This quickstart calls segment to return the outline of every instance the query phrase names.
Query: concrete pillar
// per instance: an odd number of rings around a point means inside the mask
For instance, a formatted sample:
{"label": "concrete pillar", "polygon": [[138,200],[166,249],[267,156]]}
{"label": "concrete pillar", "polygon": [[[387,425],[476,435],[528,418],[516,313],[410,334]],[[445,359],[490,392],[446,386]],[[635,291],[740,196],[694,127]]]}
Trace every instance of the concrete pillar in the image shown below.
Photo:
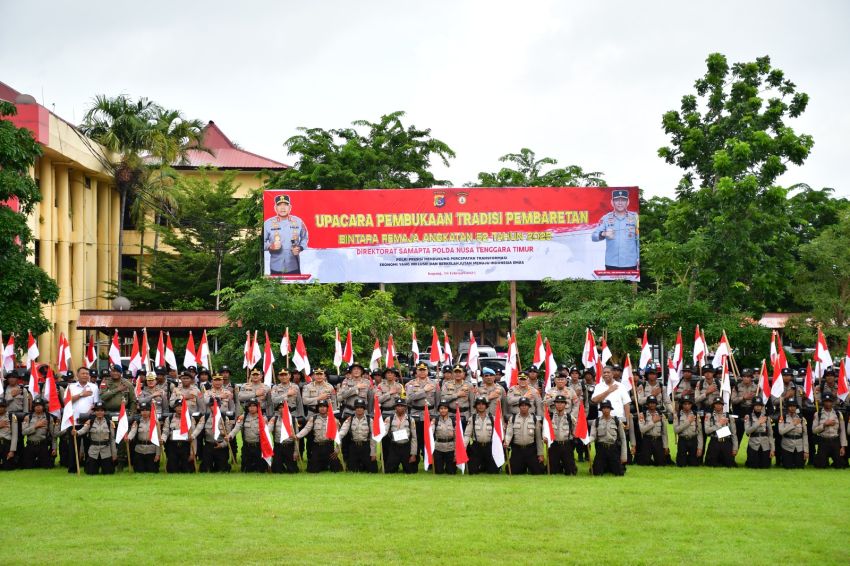
{"label": "concrete pillar", "polygon": [[110,277],[117,282],[117,278],[121,275],[118,273],[120,262],[120,251],[118,247],[121,214],[119,193],[115,190],[111,190],[110,193],[112,205],[112,211],[110,217],[110,248],[112,252]]}
{"label": "concrete pillar", "polygon": [[[85,228],[87,213],[85,206],[85,180],[83,174],[78,171],[74,171],[71,177],[71,225],[72,229],[71,236],[71,255],[72,259],[71,266],[72,298],[73,302],[71,310],[75,311],[85,307],[85,303],[90,291],[86,288],[85,273]],[[77,316],[72,312],[72,319]]]}
{"label": "concrete pillar", "polygon": [[[55,193],[54,173],[51,158],[43,155],[39,160],[39,178],[42,200],[38,209],[39,237],[39,265],[50,277],[55,277],[55,268],[54,249]],[[45,334],[38,339],[39,349],[45,352],[49,351],[49,335]],[[48,321],[54,322],[56,308],[52,305],[46,305],[43,310]]]}
{"label": "concrete pillar", "polygon": [[[56,196],[58,227],[57,244],[56,278],[59,288],[59,298],[57,304],[54,332],[50,339],[50,344],[56,344],[60,332],[64,332],[67,337],[67,326],[72,300],[70,244],[71,240],[70,209],[70,194],[69,171],[66,166],[58,166],[56,170]],[[55,356],[54,347],[49,348],[51,363]]]}
{"label": "concrete pillar", "polygon": [[110,231],[111,198],[108,182],[98,183],[97,191],[98,195],[97,203],[98,207],[97,214],[97,266],[96,271],[98,304],[97,308],[107,308],[107,302],[104,296],[108,288],[107,283],[112,278],[110,268],[111,264]]}
{"label": "concrete pillar", "polygon": [[87,198],[86,235],[85,241],[86,243],[85,263],[86,267],[86,285],[89,294],[84,308],[93,309],[97,308],[97,298],[100,290],[98,285],[97,270],[98,251],[97,240],[97,213],[98,191],[98,183],[97,179],[92,178],[90,188],[86,193]]}

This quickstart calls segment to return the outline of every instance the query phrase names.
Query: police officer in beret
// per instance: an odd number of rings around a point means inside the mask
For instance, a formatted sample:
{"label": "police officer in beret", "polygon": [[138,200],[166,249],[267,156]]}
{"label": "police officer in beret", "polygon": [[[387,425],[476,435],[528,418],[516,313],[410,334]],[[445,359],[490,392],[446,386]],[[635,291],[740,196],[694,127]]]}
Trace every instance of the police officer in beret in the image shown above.
{"label": "police officer in beret", "polygon": [[469,460],[468,465],[468,473],[472,475],[480,473],[498,474],[499,470],[492,456],[492,446],[495,415],[491,414],[488,409],[489,405],[487,397],[480,395],[474,400],[474,410],[468,423],[464,428],[464,443],[469,446],[468,451]]}
{"label": "police officer in beret", "polygon": [[629,195],[627,190],[615,189],[612,193],[612,211],[604,215],[592,233],[591,239],[595,242],[606,241],[605,266],[606,270],[637,270],[639,262],[639,226],[638,215],[634,212],[628,211]]}
{"label": "police officer in beret", "polygon": [[300,274],[300,254],[308,246],[308,234],[303,221],[298,217],[291,214],[291,200],[289,195],[276,195],[274,201],[275,215],[264,222],[263,229],[264,251],[269,253],[269,263],[270,275],[291,275]]}
{"label": "police officer in beret", "polygon": [[639,427],[642,439],[636,460],[636,464],[662,466],[666,465],[669,452],[667,429],[667,420],[658,410],[658,399],[653,395],[648,395],[645,399],[644,409],[639,415]]}

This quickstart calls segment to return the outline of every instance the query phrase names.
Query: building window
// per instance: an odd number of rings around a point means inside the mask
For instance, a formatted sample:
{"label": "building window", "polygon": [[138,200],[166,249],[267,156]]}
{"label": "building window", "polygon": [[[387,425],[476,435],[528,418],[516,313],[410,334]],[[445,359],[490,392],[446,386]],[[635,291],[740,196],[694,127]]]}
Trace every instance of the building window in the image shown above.
{"label": "building window", "polygon": [[122,255],[122,280],[125,282],[135,283],[137,280],[137,275],[138,259],[136,256],[128,255]]}
{"label": "building window", "polygon": [[137,228],[134,217],[132,213],[132,210],[137,199],[136,195],[128,194],[125,205],[124,218],[124,222],[123,226],[124,230],[134,230]]}
{"label": "building window", "polygon": [[34,243],[34,264],[37,266],[41,265],[40,264],[40,240],[35,238]]}
{"label": "building window", "polygon": [[86,189],[91,189],[91,178],[87,176],[85,176],[84,179],[84,184]]}

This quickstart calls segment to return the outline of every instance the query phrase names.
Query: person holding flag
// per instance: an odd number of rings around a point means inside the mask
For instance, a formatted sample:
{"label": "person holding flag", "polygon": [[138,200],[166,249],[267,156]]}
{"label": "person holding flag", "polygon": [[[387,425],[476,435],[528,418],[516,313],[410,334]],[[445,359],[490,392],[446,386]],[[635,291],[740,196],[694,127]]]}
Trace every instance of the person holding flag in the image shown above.
{"label": "person holding flag", "polygon": [[359,398],[354,401],[354,414],[346,418],[340,429],[340,435],[344,444],[348,440],[349,450],[345,459],[347,471],[377,473],[377,444],[372,435],[372,419],[366,414],[367,404],[363,399]]}
{"label": "person holding flag", "polygon": [[188,401],[178,397],[174,402],[172,417],[164,422],[162,429],[163,439],[167,441],[165,446],[167,458],[166,465],[166,473],[195,473],[194,448],[194,439],[192,435],[195,425]]}
{"label": "person holding flag", "polygon": [[435,440],[433,453],[435,474],[444,474],[453,475],[456,473],[455,452],[455,424],[449,413],[449,402],[443,397],[438,406],[438,414],[431,424],[431,430]]}
{"label": "person holding flag", "polygon": [[290,411],[290,406],[284,399],[280,399],[275,405],[276,411],[269,424],[274,446],[274,454],[271,466],[272,473],[299,473],[298,462],[300,458],[300,452],[297,448],[298,444],[295,434],[298,428],[296,417]]}
{"label": "person holding flag", "polygon": [[[220,397],[212,396],[208,404],[209,412],[200,416],[192,433],[192,438],[195,443],[200,436],[203,440],[200,450],[200,472],[231,472],[230,455],[230,447],[227,435],[229,428],[227,424],[228,413],[219,402]],[[214,382],[221,386],[222,379],[220,375],[214,376]]]}
{"label": "person holding flag", "polygon": [[423,437],[418,436],[417,431],[418,424],[412,416],[408,414],[407,405],[404,399],[398,397],[395,401],[395,413],[385,419],[386,434],[382,445],[384,456],[385,473],[397,473],[400,465],[402,471],[406,474],[418,473],[418,457],[420,453],[418,447],[418,439]]}
{"label": "person holding flag", "polygon": [[731,402],[734,414],[738,416],[735,420],[737,438],[743,438],[745,423],[745,417],[749,415],[753,412],[754,402],[755,398],[759,395],[758,386],[754,381],[754,370],[751,368],[744,368],[741,372],[741,380],[735,386],[732,392]]}
{"label": "person holding flag", "polygon": [[710,400],[712,411],[704,416],[703,428],[706,436],[709,440],[705,455],[705,465],[709,467],[736,467],[735,457],[738,451],[738,440],[735,427],[731,426],[731,421],[728,413],[724,411],[724,401],[719,395]]}
{"label": "person holding flag", "polygon": [[206,408],[203,395],[200,390],[196,385],[193,377],[190,371],[184,370],[180,375],[180,379],[181,383],[180,387],[175,388],[171,397],[170,403],[175,411],[177,402],[180,401],[188,406],[187,412],[196,414],[205,412]]}
{"label": "person holding flag", "polygon": [[157,433],[156,426],[151,424],[151,413],[152,405],[148,400],[139,403],[139,410],[140,416],[139,420],[133,422],[128,435],[128,439],[133,445],[133,461],[134,471],[140,473],[158,473],[161,454],[161,448],[158,442],[154,444],[153,439]]}
{"label": "person holding flag", "polygon": [[263,458],[260,443],[261,426],[260,415],[260,404],[258,399],[252,398],[247,400],[244,413],[237,418],[235,426],[231,429],[228,439],[234,439],[241,430],[242,436],[241,469],[242,473],[255,472],[264,472],[269,468]]}
{"label": "person holding flag", "polygon": [[[542,473],[542,466],[544,458],[541,423],[529,412],[532,404],[530,399],[523,397],[518,402],[519,412],[508,419],[504,441],[505,447],[510,449],[510,468],[511,475],[523,475],[527,473],[534,475]],[[494,424],[498,427],[499,421],[494,420]]]}
{"label": "person holding flag", "polygon": [[93,406],[94,417],[88,419],[79,431],[73,430],[71,434],[87,437],[87,452],[85,462],[85,472],[91,476],[101,474],[108,475],[114,474],[116,461],[118,457],[116,445],[114,441],[114,429],[111,422],[107,420],[104,404],[98,401]]}
{"label": "person holding flag", "polygon": [[[474,411],[464,431],[464,445],[469,447],[469,465],[468,470],[470,475],[482,473],[499,474],[499,468],[493,458],[492,444],[495,425],[495,415],[489,413],[487,397],[478,396],[474,403]],[[496,407],[497,414],[501,413],[500,407]]]}
{"label": "person holding flag", "polygon": [[[430,379],[428,373],[428,367],[424,362],[420,362],[416,367],[415,378],[407,383],[405,390],[407,403],[410,403],[410,417],[416,422],[416,438],[420,439],[424,437],[423,412],[426,404],[430,407],[436,407],[439,400],[439,388],[435,380]],[[423,445],[418,447],[417,465],[423,453],[424,447],[424,443],[420,443]]]}
{"label": "person holding flag", "polygon": [[26,438],[26,446],[23,452],[22,465],[24,469],[42,468],[46,469],[53,468],[55,464],[56,448],[56,439],[59,434],[59,424],[46,409],[47,401],[41,397],[36,397],[33,401],[32,406],[33,412],[24,417],[22,424],[22,433]]}
{"label": "person holding flag", "polygon": [[[789,402],[794,402],[798,408],[801,403],[801,398],[800,393],[793,381],[794,372],[790,367],[781,368],[780,377],[774,379],[771,390],[771,401],[774,408],[774,412],[783,417],[785,409]],[[774,365],[774,370],[778,367]]]}
{"label": "person holding flag", "polygon": [[[315,406],[318,412],[310,416],[301,430],[296,433],[296,438],[301,439],[309,435],[311,439],[308,443],[308,452],[307,473],[318,473],[323,471],[340,472],[342,468],[335,446],[337,440],[328,438],[328,430],[339,425],[330,408],[329,398],[324,398],[317,401]],[[321,371],[324,378],[324,372],[318,368],[314,373]]]}
{"label": "person holding flag", "polygon": [[544,418],[543,427],[552,427],[545,436],[551,436],[547,440],[549,447],[548,455],[549,459],[549,473],[576,476],[577,468],[574,456],[574,419],[567,409],[568,403],[567,397],[559,394],[555,396],[553,406],[554,410],[550,412],[548,407],[544,407]]}
{"label": "person holding flag", "polygon": [[748,437],[746,467],[755,469],[770,468],[772,459],[775,454],[775,443],[771,423],[765,412],[764,400],[758,396],[753,399],[752,411],[739,420],[743,420],[744,430]]}

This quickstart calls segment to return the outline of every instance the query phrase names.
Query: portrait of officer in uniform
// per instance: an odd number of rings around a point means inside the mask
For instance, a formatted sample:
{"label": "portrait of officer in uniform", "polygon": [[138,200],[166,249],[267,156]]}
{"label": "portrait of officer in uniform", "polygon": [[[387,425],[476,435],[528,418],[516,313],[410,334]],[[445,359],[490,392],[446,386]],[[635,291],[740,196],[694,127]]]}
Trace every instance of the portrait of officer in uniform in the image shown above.
{"label": "portrait of officer in uniform", "polygon": [[275,215],[264,222],[263,227],[263,250],[269,253],[269,271],[265,275],[291,275],[300,274],[300,255],[308,244],[308,233],[302,220],[298,217],[291,214],[292,205],[289,195],[276,195],[274,201]]}
{"label": "portrait of officer in uniform", "polygon": [[629,198],[628,191],[623,189],[614,189],[612,193],[612,211],[604,215],[592,233],[592,242],[606,241],[605,264],[606,270],[637,270],[639,263],[639,222],[637,213],[628,211]]}

